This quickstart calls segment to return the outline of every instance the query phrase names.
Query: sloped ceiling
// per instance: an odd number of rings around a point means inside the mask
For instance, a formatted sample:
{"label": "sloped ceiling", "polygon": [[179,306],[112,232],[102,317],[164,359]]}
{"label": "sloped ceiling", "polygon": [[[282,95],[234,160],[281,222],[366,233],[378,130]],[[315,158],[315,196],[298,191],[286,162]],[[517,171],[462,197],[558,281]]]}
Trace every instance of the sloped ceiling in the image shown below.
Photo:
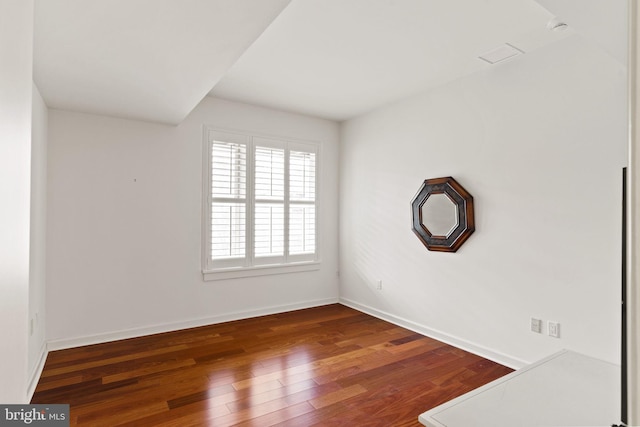
{"label": "sloped ceiling", "polygon": [[567,36],[572,31],[554,32],[547,30],[547,23],[554,16],[533,0],[294,0],[235,64],[212,91],[211,95],[338,120],[348,119],[385,104],[492,66],[476,58],[481,54],[508,42],[526,53]]}
{"label": "sloped ceiling", "polygon": [[627,62],[628,6],[628,0],[535,0],[540,4],[569,25],[580,34],[598,45],[615,59],[626,66]]}
{"label": "sloped ceiling", "polygon": [[256,104],[341,121],[399,99],[492,66],[476,57],[507,42],[527,53],[571,34],[571,30],[560,33],[549,31],[545,26],[554,15],[533,0],[92,0],[36,0],[34,60],[34,79],[48,107],[173,124],[177,124],[207,95]]}
{"label": "sloped ceiling", "polygon": [[34,79],[48,107],[173,124],[180,123],[291,0],[35,0],[34,58]]}

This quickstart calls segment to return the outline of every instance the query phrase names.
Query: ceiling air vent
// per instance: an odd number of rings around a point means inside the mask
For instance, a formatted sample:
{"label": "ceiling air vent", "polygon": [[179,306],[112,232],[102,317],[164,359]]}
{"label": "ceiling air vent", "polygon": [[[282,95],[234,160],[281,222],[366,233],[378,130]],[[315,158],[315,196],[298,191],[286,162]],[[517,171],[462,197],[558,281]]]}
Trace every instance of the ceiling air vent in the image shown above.
{"label": "ceiling air vent", "polygon": [[523,51],[507,43],[499,47],[479,56],[478,58],[490,64],[494,64],[516,56],[524,53]]}

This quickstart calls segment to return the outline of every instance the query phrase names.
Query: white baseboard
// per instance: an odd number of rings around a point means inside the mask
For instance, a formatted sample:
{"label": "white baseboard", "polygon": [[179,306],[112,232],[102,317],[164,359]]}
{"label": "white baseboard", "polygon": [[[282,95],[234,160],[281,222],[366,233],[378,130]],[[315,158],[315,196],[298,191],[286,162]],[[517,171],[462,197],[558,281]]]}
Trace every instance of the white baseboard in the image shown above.
{"label": "white baseboard", "polygon": [[344,305],[378,318],[437,340],[456,347],[480,356],[513,369],[519,369],[529,364],[529,363],[523,360],[515,358],[468,341],[430,328],[412,321],[372,307],[344,298],[340,298],[339,302]]}
{"label": "white baseboard", "polygon": [[39,351],[40,356],[37,364],[34,369],[29,376],[29,379],[27,391],[26,402],[31,402],[34,393],[43,370],[48,354],[47,342],[43,342]]}
{"label": "white baseboard", "polygon": [[315,300],[279,306],[275,306],[258,309],[203,318],[143,327],[79,337],[58,339],[48,341],[47,346],[49,351],[58,350],[138,337],[160,333],[216,324],[255,317],[320,306],[337,303],[339,302],[338,298],[326,298],[328,299]]}

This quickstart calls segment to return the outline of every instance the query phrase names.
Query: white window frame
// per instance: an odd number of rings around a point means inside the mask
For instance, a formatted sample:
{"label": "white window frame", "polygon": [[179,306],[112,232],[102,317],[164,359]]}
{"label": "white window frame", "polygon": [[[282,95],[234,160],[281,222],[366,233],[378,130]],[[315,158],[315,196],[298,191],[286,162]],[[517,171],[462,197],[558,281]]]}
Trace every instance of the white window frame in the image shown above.
{"label": "white window frame", "polygon": [[[203,151],[203,204],[202,227],[202,272],[205,281],[288,273],[316,270],[320,268],[321,227],[320,222],[320,143],[310,142],[243,132],[223,130],[204,126]],[[245,256],[230,260],[212,260],[211,251],[211,222],[212,214],[211,163],[213,142],[217,140],[245,145],[247,161],[246,173]],[[285,215],[284,253],[282,256],[254,257],[254,215],[256,202],[254,185],[255,159],[255,146],[285,149],[285,197],[283,202]],[[288,220],[291,201],[289,195],[289,160],[291,151],[315,153],[315,201],[309,205],[315,205],[315,253],[289,255]],[[292,201],[297,204],[305,202]]]}

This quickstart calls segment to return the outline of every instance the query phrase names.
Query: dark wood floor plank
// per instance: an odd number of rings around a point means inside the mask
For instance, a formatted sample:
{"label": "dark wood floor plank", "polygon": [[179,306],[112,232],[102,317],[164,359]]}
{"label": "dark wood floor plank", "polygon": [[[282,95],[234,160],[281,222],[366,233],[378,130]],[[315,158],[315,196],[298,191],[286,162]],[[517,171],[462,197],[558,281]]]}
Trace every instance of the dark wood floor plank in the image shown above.
{"label": "dark wood floor plank", "polygon": [[70,403],[72,426],[260,426],[344,426],[417,427],[419,414],[448,400],[511,372],[509,368],[338,304],[101,344],[51,352],[31,403]]}

